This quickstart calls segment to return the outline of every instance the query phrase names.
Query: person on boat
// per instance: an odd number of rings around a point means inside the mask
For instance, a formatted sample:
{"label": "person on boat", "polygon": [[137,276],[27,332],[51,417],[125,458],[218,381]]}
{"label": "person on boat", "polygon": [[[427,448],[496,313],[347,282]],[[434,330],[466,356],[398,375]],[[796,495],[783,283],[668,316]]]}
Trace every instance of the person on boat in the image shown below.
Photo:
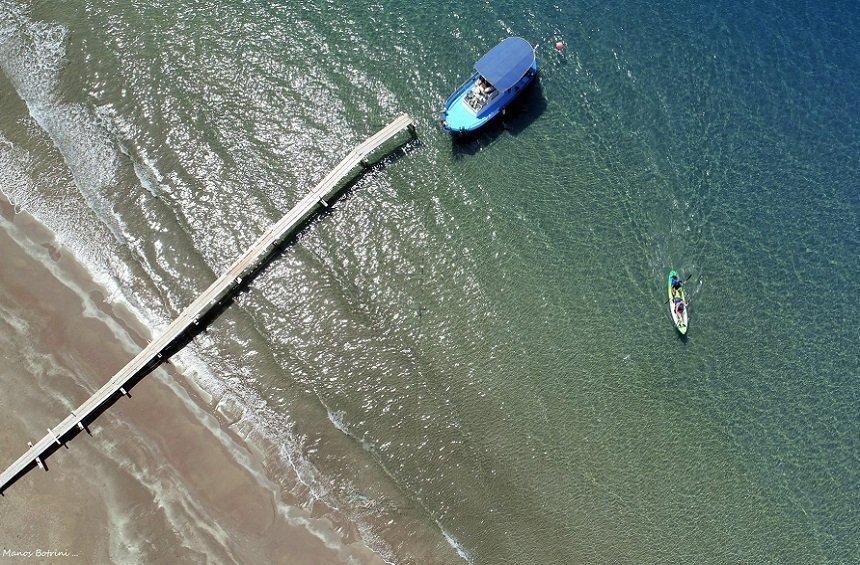
{"label": "person on boat", "polygon": [[677,304],[677,310],[676,308],[677,314],[681,317],[683,317],[685,308],[684,302],[679,300]]}
{"label": "person on boat", "polygon": [[478,82],[478,89],[480,93],[486,96],[492,93],[495,89],[482,75]]}
{"label": "person on boat", "polygon": [[676,291],[680,289],[683,283],[682,282],[677,276],[673,276],[672,279],[672,289]]}
{"label": "person on boat", "polygon": [[485,97],[484,89],[485,79],[481,76],[475,84],[472,90],[471,95],[472,100],[470,102],[473,108],[477,109],[483,102]]}

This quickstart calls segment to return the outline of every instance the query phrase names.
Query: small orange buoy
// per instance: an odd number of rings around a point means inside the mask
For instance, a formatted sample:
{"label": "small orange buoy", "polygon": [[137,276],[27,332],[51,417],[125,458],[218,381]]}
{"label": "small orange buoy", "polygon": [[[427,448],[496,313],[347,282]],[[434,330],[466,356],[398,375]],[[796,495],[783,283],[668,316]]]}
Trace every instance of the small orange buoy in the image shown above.
{"label": "small orange buoy", "polygon": [[560,52],[560,51],[564,50],[564,49],[566,46],[564,42],[559,40],[555,44],[555,49]]}

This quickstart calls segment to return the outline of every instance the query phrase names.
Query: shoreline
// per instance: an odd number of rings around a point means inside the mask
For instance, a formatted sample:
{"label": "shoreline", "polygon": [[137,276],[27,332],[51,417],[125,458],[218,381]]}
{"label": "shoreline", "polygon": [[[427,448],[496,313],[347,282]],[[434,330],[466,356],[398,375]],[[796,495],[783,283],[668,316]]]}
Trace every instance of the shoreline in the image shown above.
{"label": "shoreline", "polygon": [[[233,426],[236,422],[229,406],[207,402],[208,395],[175,367],[165,363],[131,389],[132,399],[119,399],[90,426],[93,436],[80,435],[45,461],[50,472],[33,469],[6,490],[4,518],[0,523],[0,540],[16,539],[28,547],[8,549],[16,551],[39,548],[65,552],[47,542],[65,537],[57,534],[66,521],[61,516],[28,529],[25,537],[13,525],[35,499],[87,516],[87,525],[99,523],[93,516],[109,516],[119,506],[131,503],[169,540],[169,530],[179,531],[175,547],[192,548],[230,560],[260,559],[275,562],[287,552],[292,562],[343,562],[382,563],[382,558],[363,542],[356,526],[340,513],[317,499],[308,507],[265,475],[264,448],[245,441]],[[81,264],[55,244],[53,234],[29,214],[20,213],[4,198],[0,200],[0,214],[13,230],[0,229],[4,268],[0,276],[0,313],[11,327],[9,349],[20,348],[23,337],[36,349],[27,371],[2,375],[7,399],[15,398],[15,407],[5,406],[0,443],[10,463],[19,453],[15,446],[39,435],[38,428],[54,424],[125,363],[147,338],[148,331],[126,308],[105,301],[104,292]],[[121,542],[112,547],[90,542],[78,555],[85,561],[122,558]],[[81,475],[92,472],[111,484],[111,495],[74,484]],[[148,546],[124,555],[130,559],[158,558],[158,550]],[[39,373],[38,362],[49,357],[54,376],[47,380]],[[88,540],[87,532],[77,532],[67,540]],[[26,405],[26,418],[18,417]]]}

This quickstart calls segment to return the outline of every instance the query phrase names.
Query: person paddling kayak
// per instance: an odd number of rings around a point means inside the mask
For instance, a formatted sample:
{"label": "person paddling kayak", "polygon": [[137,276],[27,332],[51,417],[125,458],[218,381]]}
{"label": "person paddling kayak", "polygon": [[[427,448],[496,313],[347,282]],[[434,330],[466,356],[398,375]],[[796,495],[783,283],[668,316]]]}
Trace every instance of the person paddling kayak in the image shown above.
{"label": "person paddling kayak", "polygon": [[676,327],[681,334],[685,334],[687,330],[688,314],[685,294],[683,288],[683,282],[674,270],[669,273],[667,284],[668,296],[667,302],[671,302],[670,307],[670,313],[673,321]]}

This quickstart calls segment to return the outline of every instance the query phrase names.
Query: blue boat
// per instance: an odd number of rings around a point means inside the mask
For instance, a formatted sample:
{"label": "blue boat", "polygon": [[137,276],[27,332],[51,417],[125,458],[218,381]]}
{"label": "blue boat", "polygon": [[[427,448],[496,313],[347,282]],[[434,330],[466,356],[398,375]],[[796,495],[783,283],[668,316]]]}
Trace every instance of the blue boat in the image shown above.
{"label": "blue boat", "polygon": [[502,112],[537,76],[538,68],[534,47],[525,39],[518,37],[509,37],[501,42],[481,58],[475,65],[475,73],[456,91],[449,97],[445,104],[445,110],[440,117],[442,126],[451,133],[465,133],[477,130]]}

